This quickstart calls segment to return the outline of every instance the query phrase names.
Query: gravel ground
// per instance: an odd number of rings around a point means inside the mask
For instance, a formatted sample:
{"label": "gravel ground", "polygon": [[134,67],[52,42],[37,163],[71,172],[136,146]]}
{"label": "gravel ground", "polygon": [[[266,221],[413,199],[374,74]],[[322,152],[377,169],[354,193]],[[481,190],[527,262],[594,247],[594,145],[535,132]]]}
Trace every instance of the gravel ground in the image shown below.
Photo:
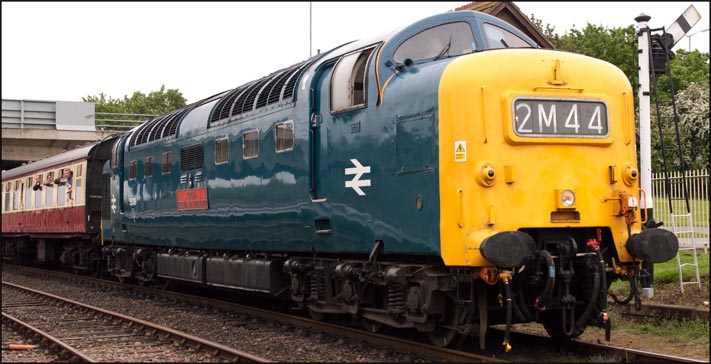
{"label": "gravel ground", "polygon": [[51,352],[42,344],[33,340],[28,340],[24,335],[7,325],[3,324],[2,327],[2,344],[3,346],[11,344],[18,345],[37,345],[36,349],[19,351],[2,350],[2,363],[32,362],[35,363],[47,363],[60,362],[64,361],[55,354]]}
{"label": "gravel ground", "polygon": [[[84,286],[80,289],[73,285],[58,281],[33,278],[2,271],[2,280],[35,288],[85,303],[135,317],[169,327],[201,338],[218,342],[224,345],[275,361],[284,362],[423,362],[419,358],[365,345],[302,329],[290,327],[248,316],[186,305],[176,306],[169,301],[143,297],[131,297],[106,289]],[[5,329],[1,337],[6,340]]]}

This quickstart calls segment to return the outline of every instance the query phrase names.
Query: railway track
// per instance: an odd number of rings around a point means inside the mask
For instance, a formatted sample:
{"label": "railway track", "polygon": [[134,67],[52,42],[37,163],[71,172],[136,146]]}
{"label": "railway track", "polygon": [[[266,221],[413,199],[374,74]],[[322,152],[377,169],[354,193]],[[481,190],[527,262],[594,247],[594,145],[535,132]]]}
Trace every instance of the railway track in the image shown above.
{"label": "railway track", "polygon": [[[583,356],[599,356],[606,357],[615,362],[655,363],[709,363],[706,361],[668,355],[646,351],[620,347],[578,341],[572,340],[564,346],[568,350],[574,351]],[[510,335],[512,341],[516,340],[527,345],[545,346],[550,348],[551,342],[549,337],[528,333],[514,332]],[[503,331],[494,329],[497,331],[497,335],[503,336]]]}
{"label": "railway track", "polygon": [[283,324],[318,331],[330,335],[360,342],[379,348],[383,348],[432,361],[469,362],[500,362],[504,361],[492,357],[443,348],[370,332],[354,328],[316,321],[304,317],[272,311],[229,302],[146,287],[142,287],[78,276],[68,274],[22,267],[14,267],[11,269],[17,269],[37,274],[61,277],[76,282],[82,282],[121,289],[128,288],[144,296],[160,298],[167,305],[179,305],[199,307],[208,306],[212,308],[257,317],[264,320],[274,321]]}
{"label": "railway track", "polygon": [[[144,287],[130,286],[130,289],[145,297],[159,297],[164,300],[203,307],[208,306],[213,309],[231,312],[238,312],[287,325],[317,330],[327,334],[363,342],[376,347],[381,347],[434,361],[471,362],[521,361],[521,356],[509,355],[497,350],[501,340],[496,335],[503,337],[503,332],[494,329],[490,330],[488,347],[495,348],[483,354],[474,350],[468,351],[445,349],[414,341],[376,334],[355,328],[315,321],[302,317],[257,308],[225,301]],[[566,351],[577,353],[579,359],[595,355],[607,358],[611,361],[666,362],[670,363],[693,362],[705,362],[696,360],[630,349],[573,341],[566,347]],[[513,332],[512,342],[517,342],[517,353],[521,353],[523,348],[549,348],[553,345],[548,337]],[[14,267],[33,274],[44,274],[59,275],[74,281],[90,282],[97,285],[114,287],[122,289],[126,287],[119,283],[93,279],[34,269]]]}
{"label": "railway track", "polygon": [[2,308],[3,323],[41,337],[48,342],[49,346],[57,350],[61,358],[84,362],[141,362],[158,361],[181,362],[213,362],[217,361],[232,362],[268,362],[265,359],[239,351],[162,326],[36,290],[3,281]]}

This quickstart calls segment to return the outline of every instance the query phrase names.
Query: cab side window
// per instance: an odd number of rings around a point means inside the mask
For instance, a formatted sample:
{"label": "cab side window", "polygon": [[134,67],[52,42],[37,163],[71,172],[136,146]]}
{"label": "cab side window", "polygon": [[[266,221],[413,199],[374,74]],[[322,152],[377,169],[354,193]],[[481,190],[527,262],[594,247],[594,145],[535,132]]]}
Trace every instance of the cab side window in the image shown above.
{"label": "cab side window", "polygon": [[491,24],[485,23],[483,27],[487,44],[489,49],[506,48],[531,48],[533,47],[521,38],[506,30],[497,26]]}
{"label": "cab side window", "polygon": [[404,63],[405,59],[410,59],[414,61],[429,59],[437,59],[471,53],[476,49],[476,45],[470,25],[465,22],[455,22],[434,27],[423,31],[413,36],[406,40],[398,47],[393,56],[393,60],[398,63]]}
{"label": "cab side window", "polygon": [[331,80],[331,93],[330,97],[331,105],[331,112],[336,113],[346,111],[357,108],[365,107],[366,101],[366,90],[367,68],[368,60],[374,49],[375,48],[368,48],[345,56],[340,59],[336,65]]}

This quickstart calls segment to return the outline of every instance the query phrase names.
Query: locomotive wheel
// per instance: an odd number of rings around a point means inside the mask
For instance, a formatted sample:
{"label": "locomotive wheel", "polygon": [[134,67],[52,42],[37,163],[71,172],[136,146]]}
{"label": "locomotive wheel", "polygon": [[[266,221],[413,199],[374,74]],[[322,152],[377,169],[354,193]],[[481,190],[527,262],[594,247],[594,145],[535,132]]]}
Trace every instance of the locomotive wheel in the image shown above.
{"label": "locomotive wheel", "polygon": [[363,326],[368,332],[372,333],[376,333],[382,330],[382,323],[368,319],[364,318],[361,321]]}
{"label": "locomotive wheel", "polygon": [[316,321],[323,321],[325,317],[325,315],[324,313],[315,311],[310,308],[308,308],[308,311],[310,318]]}
{"label": "locomotive wheel", "polygon": [[434,330],[428,334],[428,338],[435,346],[442,347],[446,347],[452,344],[458,335],[456,328],[460,322],[461,312],[453,301],[447,299],[448,303],[444,314],[435,324]]}

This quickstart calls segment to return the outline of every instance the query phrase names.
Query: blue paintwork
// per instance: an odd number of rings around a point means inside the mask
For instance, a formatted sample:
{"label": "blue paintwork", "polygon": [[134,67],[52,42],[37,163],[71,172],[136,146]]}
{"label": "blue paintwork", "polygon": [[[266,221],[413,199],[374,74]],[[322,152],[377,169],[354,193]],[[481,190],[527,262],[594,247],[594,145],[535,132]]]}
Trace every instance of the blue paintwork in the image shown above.
{"label": "blue paintwork", "polygon": [[[111,224],[105,224],[104,238],[116,242],[191,248],[263,251],[312,251],[328,253],[369,252],[376,240],[383,240],[386,253],[438,255],[440,251],[439,230],[438,150],[437,135],[439,78],[452,58],[417,63],[398,72],[390,60],[397,46],[416,33],[443,22],[466,21],[475,29],[484,21],[493,22],[527,39],[513,27],[485,14],[464,11],[437,15],[423,20],[386,37],[376,37],[350,43],[320,55],[301,76],[297,86],[295,102],[284,102],[258,109],[244,118],[208,128],[210,112],[216,101],[199,107],[186,114],[175,136],[128,148],[127,135],[122,139],[120,167],[113,171],[111,192],[123,205],[123,214],[115,213]],[[341,56],[369,46],[375,47],[367,68],[367,107],[331,115],[329,108],[330,76],[335,63]],[[202,172],[203,182],[195,182],[194,187],[208,187],[209,210],[176,211],[176,191],[188,188],[188,184],[180,183],[181,175],[195,175]],[[293,119],[295,138],[293,151],[275,153],[275,123]],[[197,144],[203,145],[204,165],[198,170],[180,172],[180,149]],[[372,185],[362,188],[365,195],[359,196],[354,189],[344,187],[355,175],[345,175],[345,169],[356,167],[350,160],[355,159],[371,170],[360,179],[369,179]],[[258,158],[243,160],[242,155],[242,132],[259,129],[260,153]],[[229,137],[229,163],[218,165],[214,163],[214,140]],[[161,153],[171,151],[172,172],[162,175],[160,167]],[[317,235],[315,219],[328,219],[331,235]],[[146,156],[153,156],[153,177],[145,179],[143,163]],[[127,181],[129,163],[132,159],[138,162],[138,179]],[[390,79],[380,100],[375,69],[379,52],[380,86]],[[312,113],[321,116],[318,128],[310,128]],[[476,42],[483,46],[483,38],[474,30]],[[418,195],[422,202],[422,210],[415,208]],[[315,197],[310,193],[313,185],[316,189]]]}

